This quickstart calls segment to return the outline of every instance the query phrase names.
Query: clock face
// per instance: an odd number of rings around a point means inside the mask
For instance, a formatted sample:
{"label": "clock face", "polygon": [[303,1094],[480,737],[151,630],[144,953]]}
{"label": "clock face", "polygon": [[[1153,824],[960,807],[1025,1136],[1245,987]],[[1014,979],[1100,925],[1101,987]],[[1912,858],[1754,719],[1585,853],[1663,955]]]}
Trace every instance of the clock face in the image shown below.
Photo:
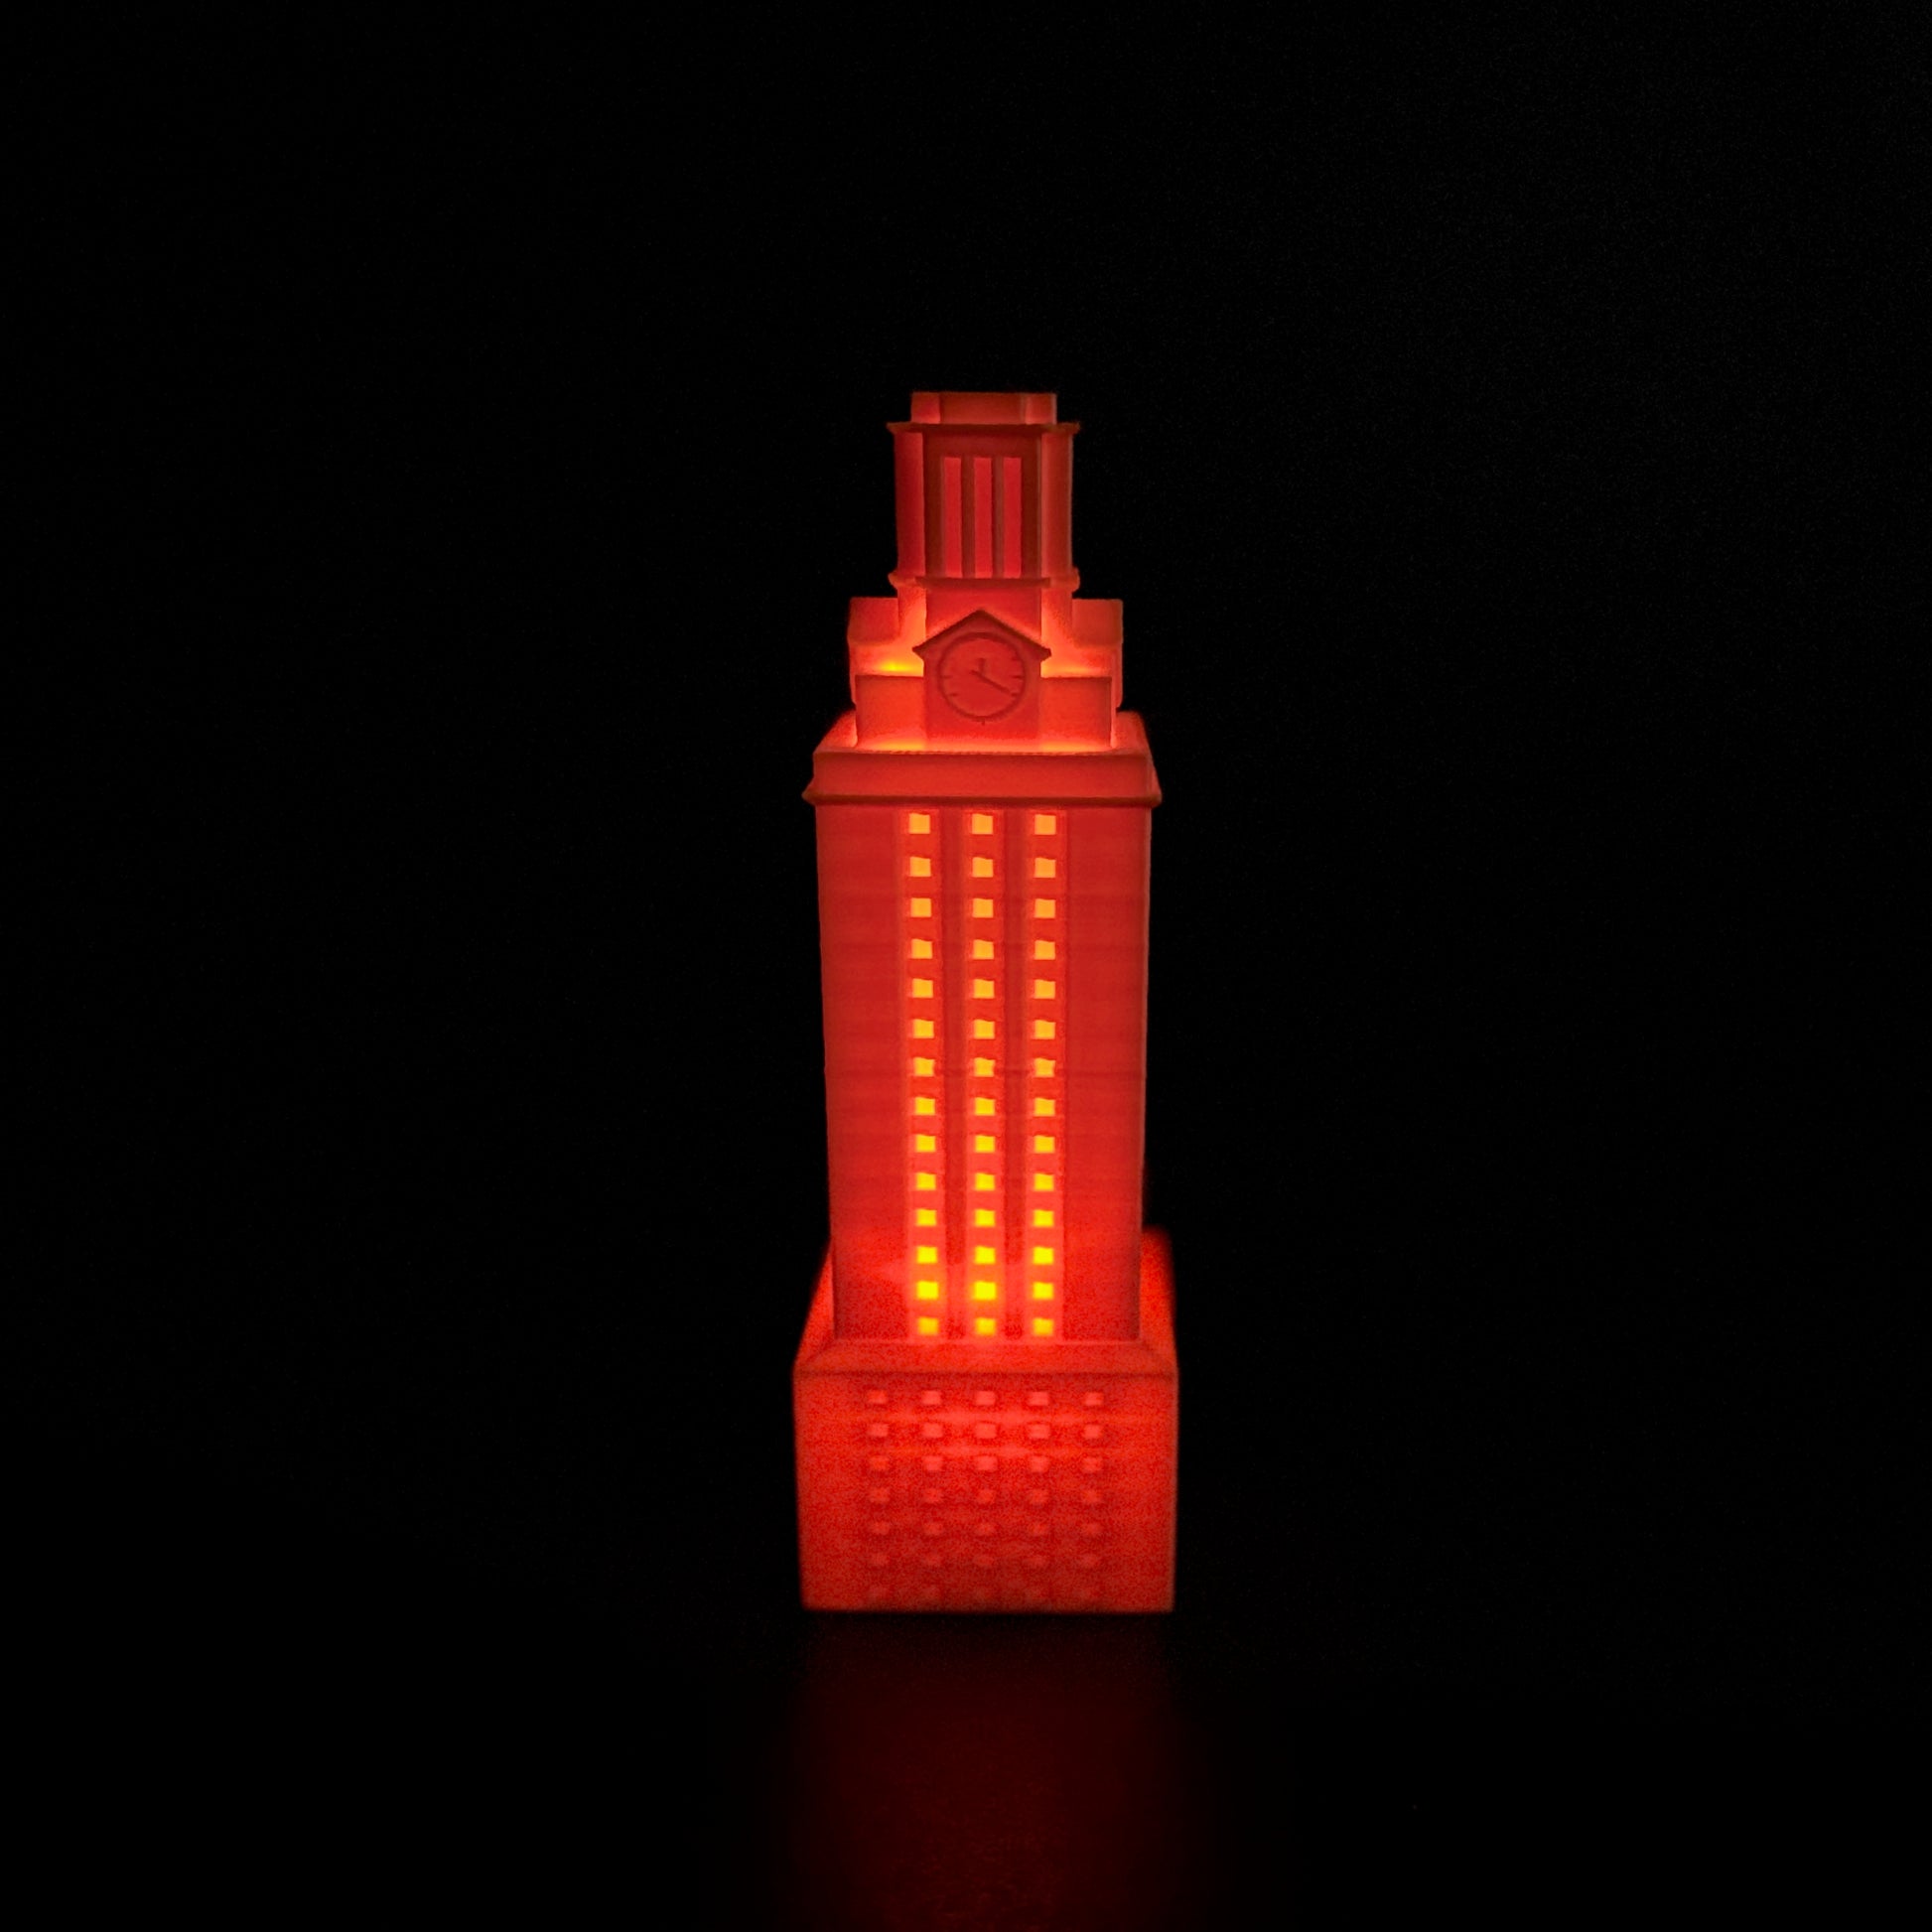
{"label": "clock face", "polygon": [[989,631],[962,635],[947,648],[937,668],[940,692],[950,706],[963,716],[981,721],[996,719],[1017,707],[1026,691],[1028,668],[1020,649],[1008,638]]}

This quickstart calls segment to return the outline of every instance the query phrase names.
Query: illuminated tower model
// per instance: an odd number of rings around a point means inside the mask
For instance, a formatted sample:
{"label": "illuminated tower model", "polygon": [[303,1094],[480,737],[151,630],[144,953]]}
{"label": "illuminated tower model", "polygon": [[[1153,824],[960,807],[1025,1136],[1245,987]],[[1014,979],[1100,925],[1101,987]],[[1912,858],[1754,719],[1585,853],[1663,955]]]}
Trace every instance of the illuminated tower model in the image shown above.
{"label": "illuminated tower model", "polygon": [[895,424],[898,559],[893,597],[854,600],[848,640],[853,705],[818,746],[808,797],[817,814],[832,1237],[794,1372],[804,1602],[820,1609],[1159,1610],[1172,1604],[1177,1390],[1167,1246],[1141,1224],[1150,824],[1159,789],[1140,719],[1121,710],[1121,604],[1078,598],[1070,551],[1071,424],[1058,423],[1051,394],[915,393],[909,422]]}

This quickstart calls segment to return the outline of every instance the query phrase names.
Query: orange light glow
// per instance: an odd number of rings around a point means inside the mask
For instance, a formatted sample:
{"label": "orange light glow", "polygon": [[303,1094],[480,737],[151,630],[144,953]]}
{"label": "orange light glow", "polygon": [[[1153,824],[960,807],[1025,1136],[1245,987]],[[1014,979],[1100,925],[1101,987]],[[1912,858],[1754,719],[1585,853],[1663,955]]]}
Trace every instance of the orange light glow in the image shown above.
{"label": "orange light glow", "polygon": [[1119,603],[1079,595],[1069,525],[1072,435],[1048,395],[921,392],[893,434],[899,547],[888,595],[854,599],[847,636],[851,708],[819,743],[807,797],[816,813],[831,1241],[794,1370],[802,1596],[809,1608],[860,1610],[1150,1610],[1172,1603],[1175,1396],[1168,1250],[1140,1227],[1150,821],[1159,790],[1141,720],[1121,707]]}

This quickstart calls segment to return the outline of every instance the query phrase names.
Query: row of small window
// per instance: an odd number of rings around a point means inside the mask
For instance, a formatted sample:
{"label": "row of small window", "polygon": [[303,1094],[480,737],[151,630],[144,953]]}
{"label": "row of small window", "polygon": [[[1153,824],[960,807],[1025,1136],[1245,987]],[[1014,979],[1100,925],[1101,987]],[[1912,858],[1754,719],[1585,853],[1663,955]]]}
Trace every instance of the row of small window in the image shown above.
{"label": "row of small window", "polygon": [[[930,897],[914,896],[909,898],[908,908],[910,916],[915,919],[924,919],[932,917],[933,903]],[[992,919],[995,915],[995,900],[984,897],[972,897],[970,901],[970,915],[976,919]],[[1049,919],[1057,917],[1057,902],[1055,898],[1035,897],[1034,901],[1034,914],[1035,918]]]}
{"label": "row of small window", "polygon": [[[974,812],[969,815],[969,832],[975,836],[990,836],[995,830],[994,816],[989,813]],[[932,831],[931,813],[923,811],[910,811],[907,815],[906,831],[916,835],[928,834]],[[1033,814],[1033,828],[1035,835],[1051,836],[1057,832],[1057,814],[1040,812]]]}
{"label": "row of small window", "polygon": [[[936,1061],[930,1057],[915,1055],[911,1061],[914,1079],[936,1077]],[[974,1056],[972,1063],[972,1073],[975,1078],[991,1079],[995,1077],[995,1061],[989,1056]],[[1049,1079],[1055,1076],[1056,1063],[1053,1059],[1035,1056],[1032,1062],[1032,1072],[1035,1078]]]}
{"label": "row of small window", "polygon": [[[976,1000],[989,1000],[998,997],[996,981],[976,977],[971,980],[971,997]],[[934,980],[915,976],[910,983],[910,997],[917,1002],[935,998]],[[1057,982],[1036,977],[1033,984],[1033,998],[1048,1001],[1057,997]]]}
{"label": "row of small window", "polygon": [[[914,936],[909,943],[909,957],[915,961],[934,958],[933,942],[929,939]],[[969,956],[976,960],[992,960],[995,955],[993,941],[984,939],[976,939],[970,942]],[[1051,960],[1057,958],[1056,943],[1046,939],[1035,939],[1033,943],[1033,957],[1036,960]]]}
{"label": "row of small window", "polygon": [[[907,863],[907,876],[920,879],[933,878],[933,862],[929,856],[915,854],[909,857]],[[970,858],[969,871],[971,877],[985,879],[995,877],[995,861],[991,856],[975,855]],[[1057,860],[1048,857],[1035,856],[1033,862],[1032,877],[1037,880],[1057,878]]]}

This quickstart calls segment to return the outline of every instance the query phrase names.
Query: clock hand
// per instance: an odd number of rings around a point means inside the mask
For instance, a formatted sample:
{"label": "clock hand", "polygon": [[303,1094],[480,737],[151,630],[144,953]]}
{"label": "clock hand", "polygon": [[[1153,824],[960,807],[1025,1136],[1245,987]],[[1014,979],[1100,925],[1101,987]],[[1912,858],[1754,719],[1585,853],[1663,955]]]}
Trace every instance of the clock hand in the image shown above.
{"label": "clock hand", "polygon": [[1004,695],[1013,695],[1013,688],[988,674],[983,661],[974,666],[974,674]]}

